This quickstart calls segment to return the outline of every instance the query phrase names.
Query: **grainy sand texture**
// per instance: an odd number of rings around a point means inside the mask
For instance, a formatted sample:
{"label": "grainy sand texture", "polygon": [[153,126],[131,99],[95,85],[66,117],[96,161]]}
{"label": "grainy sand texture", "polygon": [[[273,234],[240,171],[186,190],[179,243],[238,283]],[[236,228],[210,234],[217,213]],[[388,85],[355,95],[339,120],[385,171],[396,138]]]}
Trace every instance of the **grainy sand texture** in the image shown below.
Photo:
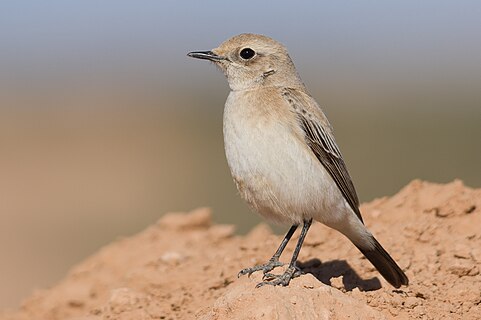
{"label": "grainy sand texture", "polygon": [[[304,275],[291,281],[290,287],[254,287],[262,279],[260,274],[237,278],[239,269],[268,261],[283,237],[272,233],[267,225],[260,225],[244,236],[236,235],[233,226],[212,223],[209,209],[198,209],[188,213],[171,213],[163,216],[158,222],[137,235],[115,241],[72,269],[65,279],[50,289],[39,290],[26,299],[18,310],[3,312],[0,319],[60,319],[64,320],[99,319],[331,319],[479,319],[481,314],[481,190],[470,189],[458,181],[443,185],[414,180],[393,197],[377,199],[360,207],[366,224],[409,276],[411,285],[397,290],[390,286],[348,240],[338,233],[317,223],[311,228],[299,258]],[[280,260],[288,262],[295,243],[293,238]]]}

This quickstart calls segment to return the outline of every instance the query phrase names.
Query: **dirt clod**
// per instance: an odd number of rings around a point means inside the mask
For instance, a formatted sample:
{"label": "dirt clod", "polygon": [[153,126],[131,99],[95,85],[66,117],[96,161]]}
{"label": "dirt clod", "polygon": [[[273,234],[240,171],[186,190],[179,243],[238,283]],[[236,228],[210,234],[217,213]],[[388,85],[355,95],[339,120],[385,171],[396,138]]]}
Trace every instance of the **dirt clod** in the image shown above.
{"label": "dirt clod", "polygon": [[[247,319],[478,319],[481,312],[481,209],[481,190],[468,189],[459,181],[442,185],[415,180],[392,197],[378,199],[361,206],[365,222],[376,237],[406,272],[410,280],[410,285],[396,290],[390,286],[348,240],[338,233],[319,224],[313,224],[299,258],[299,265],[305,274],[292,280],[288,287],[264,286],[256,290],[255,285],[263,279],[260,274],[237,278],[238,271],[253,264],[267,261],[277,248],[282,236],[277,236],[264,224],[258,226],[245,236],[234,235],[232,226],[212,224],[209,209],[198,209],[190,213],[167,214],[158,223],[131,237],[122,239],[110,244],[71,270],[65,279],[51,289],[38,291],[25,301],[20,309],[0,314],[0,319],[18,320],[33,319],[65,320],[84,319],[94,320],[109,319]],[[291,242],[280,260],[288,262],[294,246]],[[280,274],[284,267],[273,271]]]}

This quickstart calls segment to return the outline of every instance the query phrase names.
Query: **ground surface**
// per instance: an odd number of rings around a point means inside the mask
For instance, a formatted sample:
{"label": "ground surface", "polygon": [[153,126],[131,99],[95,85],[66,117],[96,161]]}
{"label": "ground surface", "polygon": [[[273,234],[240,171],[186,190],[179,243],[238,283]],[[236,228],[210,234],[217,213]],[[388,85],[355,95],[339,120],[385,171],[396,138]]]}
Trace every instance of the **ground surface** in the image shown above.
{"label": "ground surface", "polygon": [[[237,279],[237,272],[242,268],[267,261],[282,238],[273,234],[267,226],[261,224],[245,236],[235,236],[233,226],[212,224],[209,209],[199,209],[187,214],[167,214],[157,223],[137,235],[114,242],[72,269],[65,279],[51,289],[37,291],[23,303],[21,309],[2,313],[0,319],[93,319],[318,319],[374,319],[395,318],[448,319],[477,319],[481,313],[481,191],[468,188],[458,181],[445,185],[414,181],[393,197],[378,199],[361,207],[366,224],[409,276],[411,285],[395,290],[389,286],[353,246],[339,234],[318,224],[312,226],[300,255],[301,266],[306,274],[292,281],[289,287],[263,287],[255,290],[255,286],[261,279],[259,275]],[[282,257],[282,261],[288,261],[293,248],[293,240]]]}

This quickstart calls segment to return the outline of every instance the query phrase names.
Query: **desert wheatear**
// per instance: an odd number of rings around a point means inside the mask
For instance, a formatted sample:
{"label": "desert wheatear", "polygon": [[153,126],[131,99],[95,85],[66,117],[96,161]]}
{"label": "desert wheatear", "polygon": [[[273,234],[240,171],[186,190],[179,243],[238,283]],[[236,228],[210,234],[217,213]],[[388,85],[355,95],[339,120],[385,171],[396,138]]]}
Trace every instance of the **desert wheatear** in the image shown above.
{"label": "desert wheatear", "polygon": [[[249,274],[262,269],[265,281],[258,285],[288,285],[291,279],[300,274],[296,261],[304,239],[313,220],[318,221],[344,234],[367,258],[390,284],[397,288],[409,282],[405,274],[364,225],[359,208],[359,200],[328,121],[318,104],[310,95],[301,80],[284,46],[269,37],[252,34],[241,34],[226,41],[217,48],[210,51],[189,52],[189,57],[210,60],[225,73],[231,90],[225,105],[223,126],[226,157],[235,183],[241,195],[255,210],[268,219],[292,225],[274,256],[265,264],[242,270],[239,275]],[[296,229],[302,223],[303,227],[289,266],[283,274],[275,275],[268,272],[281,265],[279,257]]]}

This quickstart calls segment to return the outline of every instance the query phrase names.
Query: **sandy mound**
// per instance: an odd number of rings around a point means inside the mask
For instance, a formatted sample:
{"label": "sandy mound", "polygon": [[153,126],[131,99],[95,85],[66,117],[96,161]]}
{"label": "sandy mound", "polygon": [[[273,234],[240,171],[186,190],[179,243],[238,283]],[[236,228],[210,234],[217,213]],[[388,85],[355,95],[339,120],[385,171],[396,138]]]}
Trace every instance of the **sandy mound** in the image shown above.
{"label": "sandy mound", "polygon": [[[453,319],[476,319],[481,315],[481,190],[471,190],[458,181],[445,185],[414,181],[393,197],[378,199],[362,206],[364,219],[379,240],[405,270],[411,281],[410,287],[395,290],[389,286],[353,246],[339,234],[318,224],[312,226],[300,256],[301,265],[306,274],[293,280],[288,288],[266,286],[259,289],[254,288],[261,275],[237,279],[237,272],[242,268],[266,261],[276,249],[281,237],[272,234],[268,226],[260,225],[245,236],[234,236],[232,226],[211,224],[209,209],[199,209],[188,214],[169,214],[160,219],[158,223],[137,235],[112,243],[73,269],[63,281],[51,289],[37,292],[25,301],[19,310],[1,315],[1,319],[227,319],[373,319],[396,318]],[[295,241],[291,241],[282,258],[288,262]]]}

